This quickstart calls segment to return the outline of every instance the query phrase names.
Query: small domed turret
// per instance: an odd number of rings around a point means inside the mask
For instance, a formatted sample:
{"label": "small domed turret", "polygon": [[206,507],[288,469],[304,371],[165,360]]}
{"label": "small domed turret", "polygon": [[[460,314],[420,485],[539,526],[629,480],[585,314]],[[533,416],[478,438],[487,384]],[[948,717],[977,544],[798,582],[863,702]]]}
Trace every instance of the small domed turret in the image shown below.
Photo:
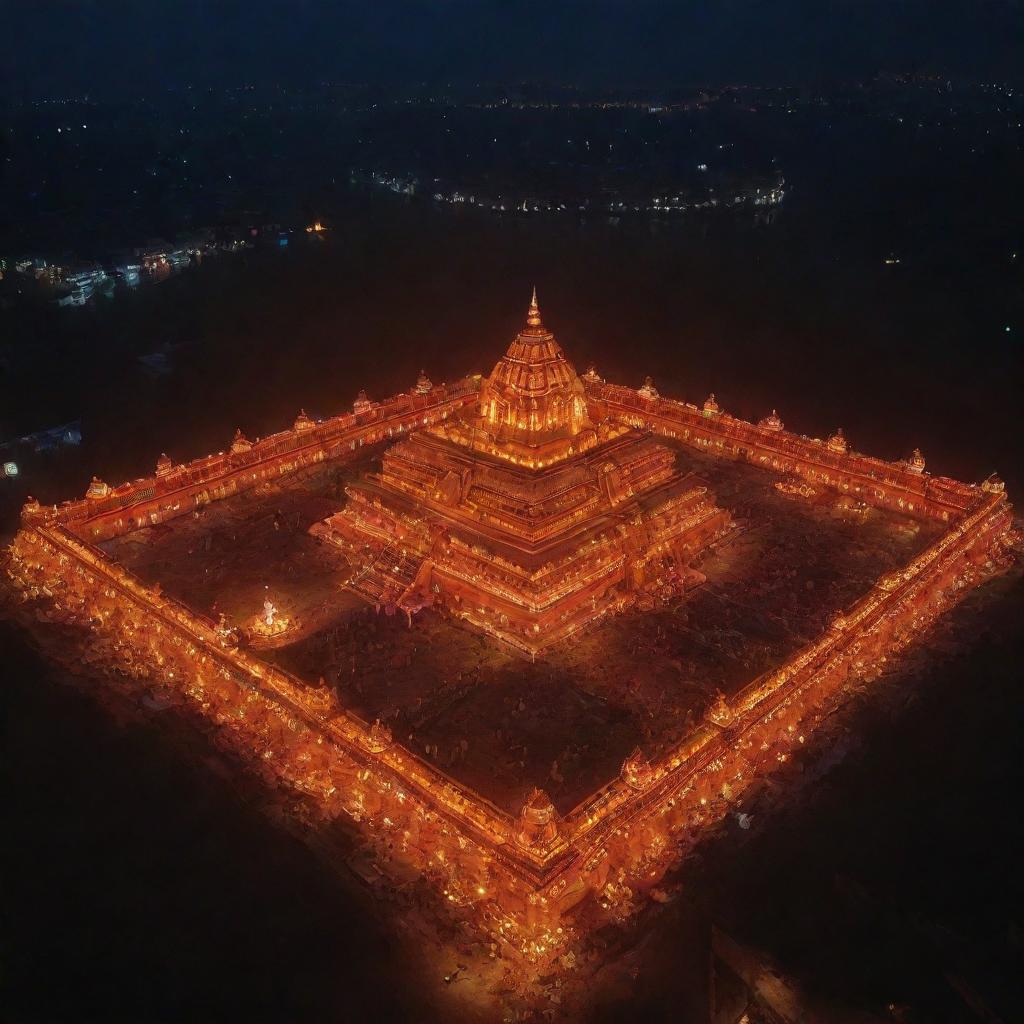
{"label": "small domed turret", "polygon": [[909,471],[919,474],[923,472],[926,464],[920,449],[915,448],[911,457],[907,462],[907,467]]}
{"label": "small domed turret", "polygon": [[623,763],[621,772],[623,780],[632,788],[639,790],[647,788],[653,780],[653,771],[649,761],[644,756],[639,746],[626,759]]}
{"label": "small domed turret", "polygon": [[235,454],[247,452],[252,449],[252,444],[238,427],[231,444],[230,451]]}
{"label": "small domed turret", "polygon": [[42,511],[42,507],[40,502],[32,496],[27,496],[26,500],[21,511],[21,521],[26,522],[40,515]]}
{"label": "small domed turret", "polygon": [[111,490],[108,484],[94,475],[86,491],[86,497],[90,499],[96,500],[104,498],[108,496]]}
{"label": "small domed turret", "polygon": [[297,432],[302,432],[313,428],[315,424],[312,418],[308,416],[305,409],[301,409],[293,425],[293,429]]}
{"label": "small domed turret", "polygon": [[372,407],[372,403],[369,398],[365,390],[360,390],[353,404],[353,410],[356,415],[369,411]]}
{"label": "small domed turret", "polygon": [[717,402],[716,397],[714,392],[712,392],[703,404],[703,416],[710,417],[716,415],[720,412],[720,408]]}
{"label": "small domed turret", "polygon": [[159,458],[156,465],[156,474],[158,478],[165,476],[171,472],[173,468],[173,462],[166,453],[162,453]]}
{"label": "small domed turret", "polygon": [[392,744],[393,740],[392,734],[389,728],[376,718],[368,733],[365,742],[368,749],[378,753],[384,750]]}
{"label": "small domed turret", "polygon": [[594,365],[591,365],[586,372],[582,375],[582,379],[589,383],[594,384],[604,383],[604,379],[599,375]]}
{"label": "small domed turret", "polygon": [[648,400],[657,400],[660,396],[651,376],[647,376],[643,385],[638,392],[640,396]]}
{"label": "small domed turret", "polygon": [[718,725],[723,727],[729,724],[733,720],[734,714],[723,692],[719,690],[717,692],[715,701],[710,705],[707,711],[707,718]]}
{"label": "small domed turret", "polygon": [[428,394],[432,391],[434,386],[432,382],[427,376],[424,370],[421,369],[419,377],[413,390],[415,394],[424,395]]}
{"label": "small domed turret", "polygon": [[991,474],[981,485],[983,491],[990,493],[1003,493],[1005,489],[1005,485],[1001,478],[995,474]]}
{"label": "small domed turret", "polygon": [[778,432],[784,430],[784,424],[777,414],[777,410],[773,409],[771,415],[764,418],[757,424],[763,429]]}
{"label": "small domed turret", "polygon": [[890,592],[899,587],[904,581],[904,573],[898,570],[894,570],[881,576],[876,582],[876,586],[883,591]]}
{"label": "small domed turret", "polygon": [[542,851],[551,845],[558,837],[558,822],[554,806],[549,796],[541,789],[535,787],[520,812],[519,828],[516,839],[521,846]]}
{"label": "small domed turret", "polygon": [[829,450],[838,454],[845,454],[848,449],[848,442],[843,433],[842,428],[838,428],[836,432],[827,440],[827,446]]}

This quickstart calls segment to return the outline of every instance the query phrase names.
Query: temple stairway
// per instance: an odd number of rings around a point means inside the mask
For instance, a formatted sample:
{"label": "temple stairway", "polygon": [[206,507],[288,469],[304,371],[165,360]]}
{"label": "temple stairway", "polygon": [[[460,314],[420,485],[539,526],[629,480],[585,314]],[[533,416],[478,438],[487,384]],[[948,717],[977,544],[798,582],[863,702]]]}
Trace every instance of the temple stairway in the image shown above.
{"label": "temple stairway", "polygon": [[359,574],[348,583],[348,588],[369,602],[375,604],[385,604],[397,601],[413,583],[423,561],[422,555],[404,553],[398,545],[392,544],[384,548],[363,572]]}

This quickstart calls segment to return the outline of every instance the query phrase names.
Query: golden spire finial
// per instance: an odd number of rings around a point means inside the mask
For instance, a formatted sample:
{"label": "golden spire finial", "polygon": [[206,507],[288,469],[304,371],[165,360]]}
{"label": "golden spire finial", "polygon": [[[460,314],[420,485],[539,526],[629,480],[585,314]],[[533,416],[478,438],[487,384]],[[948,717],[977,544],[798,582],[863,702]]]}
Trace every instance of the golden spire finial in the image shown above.
{"label": "golden spire finial", "polygon": [[530,305],[528,313],[527,322],[528,326],[537,327],[542,326],[542,323],[537,299],[536,286],[534,286]]}

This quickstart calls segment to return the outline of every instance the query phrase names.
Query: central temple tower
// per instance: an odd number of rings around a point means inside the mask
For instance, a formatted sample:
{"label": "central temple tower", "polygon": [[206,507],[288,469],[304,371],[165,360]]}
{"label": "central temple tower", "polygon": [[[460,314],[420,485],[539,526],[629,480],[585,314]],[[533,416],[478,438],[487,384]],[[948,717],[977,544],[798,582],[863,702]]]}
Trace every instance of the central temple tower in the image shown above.
{"label": "central temple tower", "polygon": [[433,603],[531,656],[629,602],[636,593],[674,576],[729,525],[729,514],[715,506],[706,486],[693,475],[679,473],[671,449],[615,420],[593,421],[582,381],[541,317],[534,291],[526,323],[482,385],[478,402],[469,410],[411,434],[384,452],[381,470],[348,487],[345,509],[311,528],[311,533],[343,548],[354,570],[346,586],[376,605],[414,610]]}
{"label": "central temple tower", "polygon": [[553,333],[543,325],[534,288],[525,329],[519,332],[482,387],[479,406],[480,425],[498,442],[514,446],[535,462],[555,460],[581,448],[573,441],[586,432],[591,436],[583,439],[584,446],[597,437],[589,417],[584,387],[571,363],[567,360]]}

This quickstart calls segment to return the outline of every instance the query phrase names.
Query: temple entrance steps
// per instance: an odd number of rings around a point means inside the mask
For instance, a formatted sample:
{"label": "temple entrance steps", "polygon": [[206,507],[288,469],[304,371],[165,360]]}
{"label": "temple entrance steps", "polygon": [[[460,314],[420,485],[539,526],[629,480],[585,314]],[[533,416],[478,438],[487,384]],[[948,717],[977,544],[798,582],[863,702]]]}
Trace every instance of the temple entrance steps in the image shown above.
{"label": "temple entrance steps", "polygon": [[396,545],[390,545],[383,549],[366,570],[347,584],[348,588],[368,602],[375,604],[385,604],[395,602],[407,591],[414,581],[424,558],[419,555],[411,555],[403,551]]}

